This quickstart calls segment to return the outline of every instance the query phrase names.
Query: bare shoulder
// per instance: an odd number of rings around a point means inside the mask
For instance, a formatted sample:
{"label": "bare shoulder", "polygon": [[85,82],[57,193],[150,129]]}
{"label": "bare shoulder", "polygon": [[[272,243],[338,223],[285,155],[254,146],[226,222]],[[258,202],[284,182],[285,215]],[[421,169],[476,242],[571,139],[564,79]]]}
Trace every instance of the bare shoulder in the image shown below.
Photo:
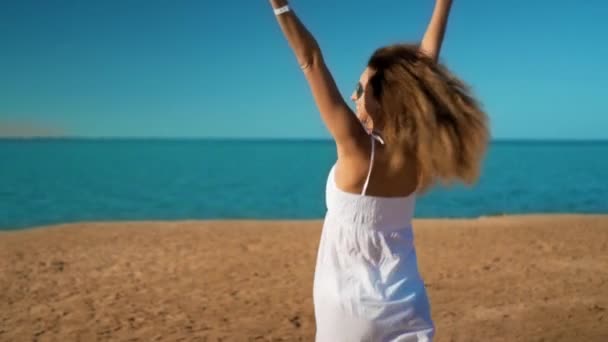
{"label": "bare shoulder", "polygon": [[338,157],[336,162],[335,177],[336,184],[344,191],[355,193],[360,193],[367,176],[371,159],[371,139],[367,133],[363,133],[359,137],[336,143]]}
{"label": "bare shoulder", "polygon": [[400,197],[407,196],[416,191],[418,184],[418,171],[415,160],[402,153],[388,150],[382,144],[374,144],[375,153],[373,161],[371,157],[371,139],[369,138],[361,140],[359,145],[348,153],[343,153],[342,157],[338,159],[335,172],[335,181],[338,187],[347,192],[356,193],[361,193],[371,167],[369,182],[366,194],[371,196],[388,197]]}

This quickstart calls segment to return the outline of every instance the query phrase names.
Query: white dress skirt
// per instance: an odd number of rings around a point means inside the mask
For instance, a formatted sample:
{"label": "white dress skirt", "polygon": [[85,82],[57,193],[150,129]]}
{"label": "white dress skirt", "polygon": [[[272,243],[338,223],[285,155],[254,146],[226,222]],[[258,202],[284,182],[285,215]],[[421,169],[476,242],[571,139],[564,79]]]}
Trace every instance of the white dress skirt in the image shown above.
{"label": "white dress skirt", "polygon": [[368,178],[361,194],[348,193],[338,188],[334,180],[335,164],[329,173],[326,189],[326,200],[327,210],[320,241],[315,271],[313,291],[316,326],[316,342],[431,342],[435,331],[426,290],[419,273],[411,223],[415,205],[415,194],[405,197],[377,197],[365,195],[373,161],[374,141],[372,137],[372,156]]}

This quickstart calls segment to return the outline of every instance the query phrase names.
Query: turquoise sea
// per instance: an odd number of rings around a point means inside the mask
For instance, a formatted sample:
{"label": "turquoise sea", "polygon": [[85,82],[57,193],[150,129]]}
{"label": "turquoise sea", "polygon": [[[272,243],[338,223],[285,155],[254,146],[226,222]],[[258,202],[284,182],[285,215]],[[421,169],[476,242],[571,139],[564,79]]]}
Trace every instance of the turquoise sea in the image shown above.
{"label": "turquoise sea", "polygon": [[[327,173],[335,159],[333,143],[329,141],[244,140],[80,139],[0,139],[0,229],[6,230],[80,221],[222,219],[321,219],[324,214],[324,190]],[[533,213],[608,213],[608,142],[528,141],[500,141],[492,143],[484,164],[482,178],[474,187],[456,186],[448,189],[438,188],[418,199],[416,217],[473,217],[487,215]]]}

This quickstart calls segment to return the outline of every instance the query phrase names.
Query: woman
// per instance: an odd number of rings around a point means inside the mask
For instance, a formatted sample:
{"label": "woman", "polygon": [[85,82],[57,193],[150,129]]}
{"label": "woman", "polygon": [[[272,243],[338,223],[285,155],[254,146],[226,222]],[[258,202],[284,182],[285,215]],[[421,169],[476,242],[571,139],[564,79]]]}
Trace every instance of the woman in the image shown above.
{"label": "woman", "polygon": [[301,66],[324,122],[336,144],[337,160],[329,172],[326,188],[327,210],[318,252],[313,291],[316,323],[316,340],[332,342],[374,341],[431,341],[435,333],[427,294],[418,269],[411,224],[416,196],[438,182],[462,181],[470,184],[476,180],[489,135],[486,116],[463,83],[437,62],[451,4],[451,0],[438,0],[427,30],[419,47],[412,45],[396,45],[380,48],[373,53],[352,97],[358,113],[353,114],[339,93],[315,40],[298,19],[285,0],[270,0],[278,21]]}

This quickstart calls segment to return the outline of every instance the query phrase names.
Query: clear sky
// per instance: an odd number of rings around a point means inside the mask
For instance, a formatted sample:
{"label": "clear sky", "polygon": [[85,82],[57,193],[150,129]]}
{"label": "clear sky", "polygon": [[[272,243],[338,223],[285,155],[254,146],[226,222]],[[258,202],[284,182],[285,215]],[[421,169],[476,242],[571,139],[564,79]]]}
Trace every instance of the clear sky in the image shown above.
{"label": "clear sky", "polygon": [[[306,83],[266,0],[252,0],[135,0],[73,1],[4,0],[0,5],[0,134],[147,137],[252,137],[275,138],[328,138],[327,132],[320,119]],[[511,1],[455,0],[441,58],[456,73],[469,83],[486,108],[492,123],[492,134],[496,138],[608,139],[608,24],[608,2],[604,0],[515,0]],[[319,42],[329,66],[344,96],[349,96],[371,52],[381,45],[402,41],[416,41],[421,38],[432,10],[433,0],[295,0],[291,5]]]}

